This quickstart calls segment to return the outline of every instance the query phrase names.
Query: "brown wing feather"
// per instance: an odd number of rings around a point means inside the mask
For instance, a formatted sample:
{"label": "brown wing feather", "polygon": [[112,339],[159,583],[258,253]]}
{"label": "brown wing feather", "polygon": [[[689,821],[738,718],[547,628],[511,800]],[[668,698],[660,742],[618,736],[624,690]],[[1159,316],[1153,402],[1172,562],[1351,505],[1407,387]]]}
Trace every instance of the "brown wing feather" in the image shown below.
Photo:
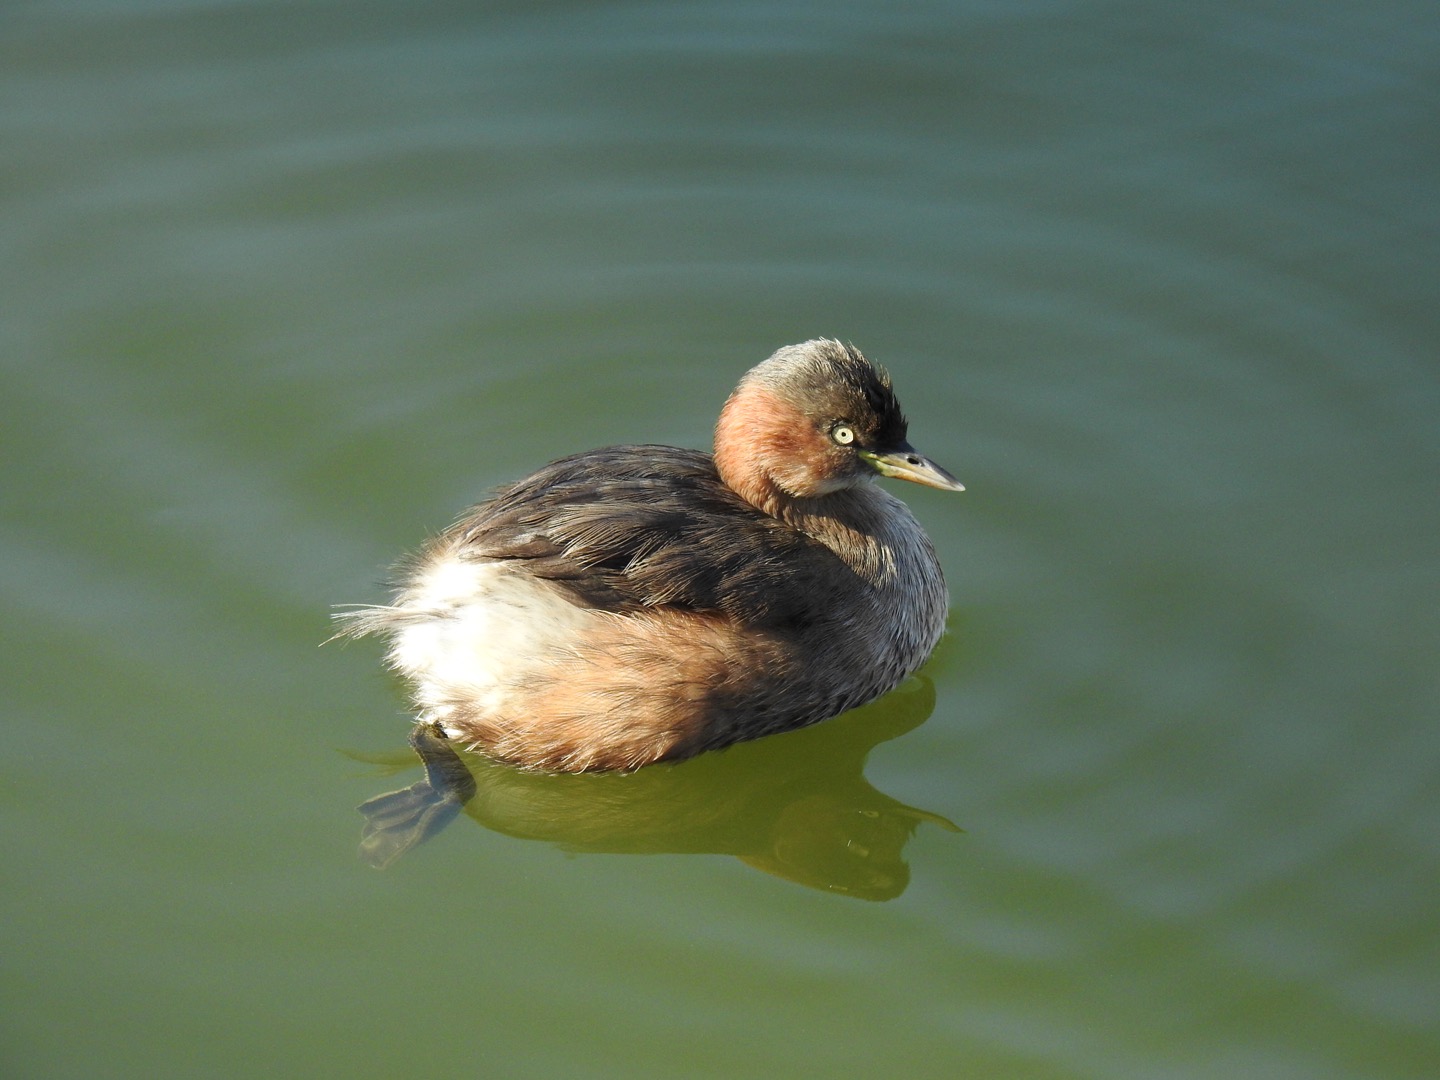
{"label": "brown wing feather", "polygon": [[708,454],[662,446],[623,446],[597,450],[554,462],[471,511],[451,532],[466,557],[523,561],[527,572],[557,583],[578,603],[618,611],[663,607],[721,612],[743,625],[794,626],[822,620],[837,581],[853,577],[852,571],[827,548],[749,505],[722,483]]}

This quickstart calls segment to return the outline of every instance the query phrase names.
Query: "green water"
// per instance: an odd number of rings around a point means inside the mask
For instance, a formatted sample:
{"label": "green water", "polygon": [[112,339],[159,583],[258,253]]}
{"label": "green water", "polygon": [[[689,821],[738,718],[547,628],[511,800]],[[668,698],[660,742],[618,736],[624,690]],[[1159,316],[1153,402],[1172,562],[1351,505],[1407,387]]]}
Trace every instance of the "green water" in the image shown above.
{"label": "green water", "polygon": [[[0,600],[4,600],[0,1071],[11,1077],[197,1076],[1429,1078],[1440,1074],[1440,308],[1440,11],[1433,3],[585,4],[51,3],[0,12]],[[892,368],[916,444],[968,484],[959,497],[896,484],[934,538],[952,587],[952,631],[914,686],[835,723],[634,777],[524,778],[475,762],[483,797],[438,839],[378,872],[357,858],[359,801],[408,782],[405,699],[371,643],[321,647],[332,605],[381,599],[386,566],[487,490],[561,454],[617,441],[701,446],[737,375],[778,346],[822,333],[847,338]]]}

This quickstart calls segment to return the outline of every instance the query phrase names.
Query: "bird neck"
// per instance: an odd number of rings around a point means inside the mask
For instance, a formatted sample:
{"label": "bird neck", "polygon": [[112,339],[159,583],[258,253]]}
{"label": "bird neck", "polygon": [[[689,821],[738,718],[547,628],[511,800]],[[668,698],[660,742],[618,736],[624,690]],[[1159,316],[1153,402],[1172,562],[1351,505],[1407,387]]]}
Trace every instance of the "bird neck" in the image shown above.
{"label": "bird neck", "polygon": [[806,470],[806,434],[810,426],[800,411],[765,387],[741,385],[724,406],[716,429],[714,461],[723,482],[751,505],[829,547],[860,576],[878,587],[895,573],[892,532],[913,519],[901,509],[898,522],[895,518],[896,501],[868,482],[831,491],[818,490],[813,475]]}
{"label": "bird neck", "polygon": [[828,547],[859,576],[877,588],[882,588],[894,581],[897,571],[897,554],[909,547],[911,538],[905,535],[907,524],[914,525],[913,519],[900,503],[872,484],[865,484],[816,498],[789,498],[778,503],[776,517]]}
{"label": "bird neck", "polygon": [[805,460],[806,450],[802,436],[808,425],[801,411],[769,389],[748,380],[733,392],[722,409],[716,428],[714,443],[714,461],[722,480],[741,497],[765,513],[783,519],[783,506],[805,488],[796,466]]}

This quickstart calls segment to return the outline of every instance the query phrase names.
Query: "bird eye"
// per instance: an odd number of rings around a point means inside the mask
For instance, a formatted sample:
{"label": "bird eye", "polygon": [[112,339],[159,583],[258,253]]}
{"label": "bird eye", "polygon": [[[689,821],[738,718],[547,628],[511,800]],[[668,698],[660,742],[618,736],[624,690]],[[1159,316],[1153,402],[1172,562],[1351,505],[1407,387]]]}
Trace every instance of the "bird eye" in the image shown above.
{"label": "bird eye", "polygon": [[849,445],[853,443],[855,439],[855,433],[851,427],[842,424],[836,427],[832,430],[832,437],[837,444],[844,445]]}

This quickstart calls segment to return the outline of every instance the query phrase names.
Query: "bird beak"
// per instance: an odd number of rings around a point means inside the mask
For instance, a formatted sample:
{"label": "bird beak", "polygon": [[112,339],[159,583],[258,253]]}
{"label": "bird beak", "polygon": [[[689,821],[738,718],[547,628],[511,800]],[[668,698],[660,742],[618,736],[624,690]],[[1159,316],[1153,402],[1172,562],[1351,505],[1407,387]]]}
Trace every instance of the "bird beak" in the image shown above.
{"label": "bird beak", "polygon": [[881,475],[913,482],[942,490],[959,492],[965,490],[963,485],[944,469],[918,453],[905,442],[898,447],[888,451],[860,450],[859,455],[871,465]]}

